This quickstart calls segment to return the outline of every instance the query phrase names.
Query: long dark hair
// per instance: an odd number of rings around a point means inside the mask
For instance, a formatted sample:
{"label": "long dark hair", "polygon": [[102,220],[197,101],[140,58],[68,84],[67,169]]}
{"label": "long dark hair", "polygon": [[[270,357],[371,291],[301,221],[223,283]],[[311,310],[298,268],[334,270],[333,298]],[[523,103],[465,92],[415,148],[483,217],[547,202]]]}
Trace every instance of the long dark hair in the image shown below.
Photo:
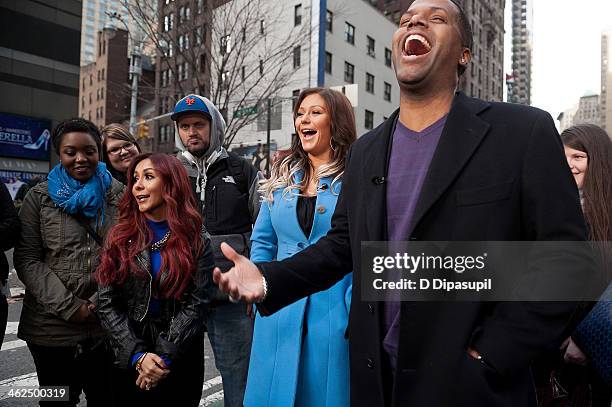
{"label": "long dark hair", "polygon": [[[318,179],[329,176],[334,176],[332,183],[336,182],[342,175],[344,171],[345,159],[350,145],[356,138],[356,132],[354,110],[349,100],[340,92],[325,88],[317,87],[306,89],[301,92],[295,104],[293,115],[294,122],[303,99],[310,95],[318,94],[325,100],[330,117],[331,144],[332,150],[331,163],[321,166],[316,174],[311,174],[311,168],[308,155],[303,149],[299,137],[293,137],[290,149],[273,163],[270,178],[261,182],[260,191],[265,200],[272,201],[274,191],[281,188],[286,192],[297,186],[300,190],[306,188],[308,180],[312,177]],[[304,171],[304,176],[300,185],[294,184],[294,175],[299,171]]]}
{"label": "long dark hair", "polygon": [[561,137],[563,144],[569,147],[587,153],[588,165],[582,190],[584,215],[589,227],[590,239],[597,241],[612,241],[612,142],[605,131],[596,125],[588,124],[581,124],[570,127],[561,133]]}
{"label": "long dark hair", "polygon": [[[135,260],[137,255],[148,248],[152,241],[153,234],[146,222],[145,216],[139,211],[137,203],[132,194],[134,179],[132,175],[137,164],[146,159],[150,159],[163,184],[162,195],[167,208],[167,221],[171,234],[166,244],[160,251],[162,262],[155,284],[159,286],[162,296],[166,298],[178,298],[186,288],[197,266],[197,259],[203,248],[203,242],[201,237],[202,217],[197,209],[191,188],[188,175],[182,164],[175,157],[159,153],[147,153],[135,157],[128,169],[129,174],[127,187],[119,206],[120,211],[118,223],[110,230],[101,256],[101,260],[96,272],[97,281],[102,285],[121,284],[125,281],[129,273],[144,273]],[[160,287],[159,284],[161,275],[167,273]]]}

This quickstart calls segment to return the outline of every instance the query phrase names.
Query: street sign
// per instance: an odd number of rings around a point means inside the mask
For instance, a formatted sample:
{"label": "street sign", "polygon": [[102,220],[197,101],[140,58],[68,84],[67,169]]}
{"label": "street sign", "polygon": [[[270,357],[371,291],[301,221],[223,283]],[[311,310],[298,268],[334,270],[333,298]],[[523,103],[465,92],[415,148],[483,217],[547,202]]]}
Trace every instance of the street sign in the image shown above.
{"label": "street sign", "polygon": [[233,116],[235,118],[240,118],[251,115],[256,114],[259,112],[258,105],[253,105],[255,106],[250,106],[241,108],[234,111]]}

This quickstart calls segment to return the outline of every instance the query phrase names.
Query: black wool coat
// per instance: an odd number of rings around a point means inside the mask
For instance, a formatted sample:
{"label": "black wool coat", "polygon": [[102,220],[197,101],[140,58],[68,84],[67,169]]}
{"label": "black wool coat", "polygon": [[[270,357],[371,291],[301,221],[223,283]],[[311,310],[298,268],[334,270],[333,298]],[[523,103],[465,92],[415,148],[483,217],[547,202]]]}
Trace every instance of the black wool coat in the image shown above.
{"label": "black wool coat", "polygon": [[[561,338],[575,307],[574,303],[450,303],[402,303],[398,363],[392,392],[384,392],[383,378],[386,374],[382,356],[381,303],[360,301],[361,283],[360,242],[386,240],[386,177],[392,136],[398,116],[397,110],[388,120],[356,141],[349,151],[342,189],[328,235],[311,247],[284,261],[258,264],[269,284],[269,296],[258,308],[262,314],[270,313],[302,297],[330,286],[348,272],[355,271],[350,322],[351,406],[501,406],[536,406],[536,401],[529,366],[534,357]],[[585,240],[586,234],[577,189],[564,157],[562,144],[550,115],[532,107],[482,101],[457,93],[429,169],[414,213],[412,230],[406,230],[406,240],[455,241]],[[579,280],[587,268],[557,270],[566,278]],[[466,354],[467,347],[473,347],[486,357],[489,367]]]}

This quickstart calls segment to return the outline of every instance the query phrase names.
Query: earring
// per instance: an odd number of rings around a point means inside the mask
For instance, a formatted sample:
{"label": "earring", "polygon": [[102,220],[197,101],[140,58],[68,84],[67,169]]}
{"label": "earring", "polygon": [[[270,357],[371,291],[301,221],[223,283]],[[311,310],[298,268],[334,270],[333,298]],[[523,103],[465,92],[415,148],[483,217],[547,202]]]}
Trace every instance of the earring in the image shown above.
{"label": "earring", "polygon": [[332,138],[330,138],[330,147],[333,152],[337,151],[336,150],[333,145],[332,142]]}

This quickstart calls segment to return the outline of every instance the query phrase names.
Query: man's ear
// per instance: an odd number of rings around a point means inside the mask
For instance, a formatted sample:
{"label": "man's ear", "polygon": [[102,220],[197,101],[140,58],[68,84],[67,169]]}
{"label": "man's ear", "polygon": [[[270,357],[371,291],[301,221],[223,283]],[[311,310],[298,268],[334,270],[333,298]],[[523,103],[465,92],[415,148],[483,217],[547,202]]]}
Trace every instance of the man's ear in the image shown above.
{"label": "man's ear", "polygon": [[467,48],[463,48],[459,61],[459,65],[464,66],[462,67],[467,67],[471,60],[471,51]]}

